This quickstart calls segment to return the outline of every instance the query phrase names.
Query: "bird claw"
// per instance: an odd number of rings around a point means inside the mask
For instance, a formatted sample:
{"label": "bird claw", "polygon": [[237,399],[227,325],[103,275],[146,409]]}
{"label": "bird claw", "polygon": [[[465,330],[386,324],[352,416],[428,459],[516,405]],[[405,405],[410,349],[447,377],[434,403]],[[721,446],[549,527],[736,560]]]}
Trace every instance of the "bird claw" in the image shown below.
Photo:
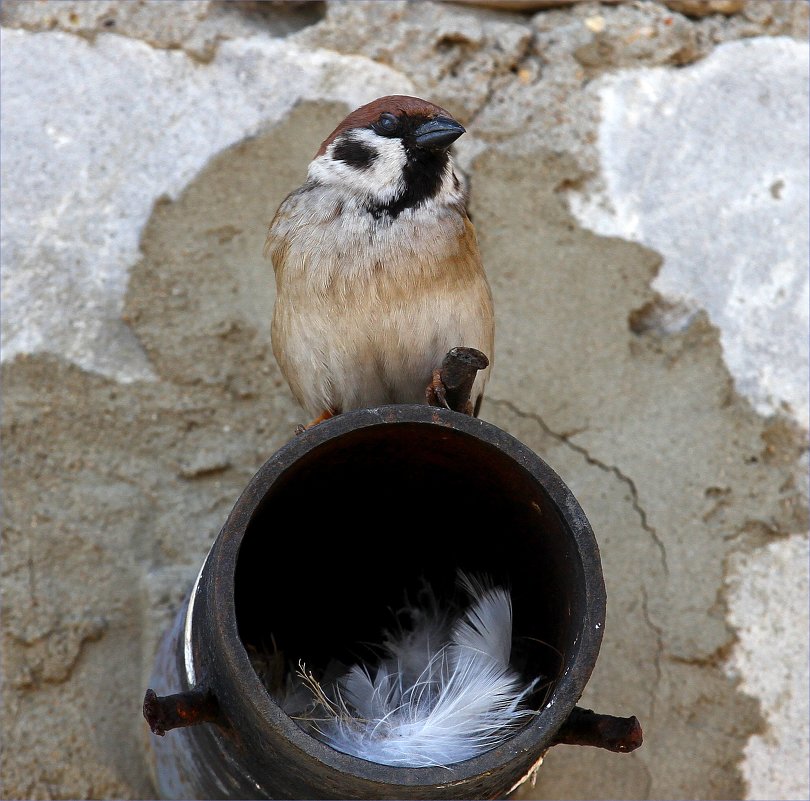
{"label": "bird claw", "polygon": [[334,417],[336,413],[330,409],[327,409],[316,418],[306,425],[299,424],[295,430],[296,435],[300,435],[305,431],[315,426],[324,421]]}
{"label": "bird claw", "polygon": [[426,389],[426,395],[427,403],[432,406],[437,406],[450,409],[450,407],[447,401],[447,390],[442,380],[440,367],[433,370],[432,378]]}

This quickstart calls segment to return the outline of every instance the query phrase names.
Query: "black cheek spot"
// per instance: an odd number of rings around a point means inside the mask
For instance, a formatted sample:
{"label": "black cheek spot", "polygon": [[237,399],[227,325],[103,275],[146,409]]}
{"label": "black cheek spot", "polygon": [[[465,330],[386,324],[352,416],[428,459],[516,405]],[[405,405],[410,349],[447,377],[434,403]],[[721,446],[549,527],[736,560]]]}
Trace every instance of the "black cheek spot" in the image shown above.
{"label": "black cheek spot", "polygon": [[343,162],[352,167],[362,170],[368,169],[374,162],[378,155],[377,151],[360,141],[348,138],[336,144],[333,150],[333,158]]}

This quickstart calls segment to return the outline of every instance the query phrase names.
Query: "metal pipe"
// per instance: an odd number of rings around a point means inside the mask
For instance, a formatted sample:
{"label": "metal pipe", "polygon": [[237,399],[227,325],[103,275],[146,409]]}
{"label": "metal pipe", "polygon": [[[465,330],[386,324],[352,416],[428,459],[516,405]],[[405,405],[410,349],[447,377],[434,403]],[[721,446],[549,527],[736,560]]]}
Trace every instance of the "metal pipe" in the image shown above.
{"label": "metal pipe", "polygon": [[[500,798],[536,768],[546,750],[557,742],[583,742],[622,751],[638,747],[641,735],[636,718],[621,719],[585,714],[575,706],[597,660],[605,618],[605,591],[597,542],[581,507],[559,476],[528,447],[490,423],[446,409],[411,404],[347,412],[301,433],[268,460],[244,489],[207,557],[191,593],[160,646],[144,713],[156,734],[181,725],[165,737],[153,738],[156,788],[164,798]],[[530,722],[501,745],[470,760],[441,768],[400,768],[373,763],[338,752],[302,731],[274,702],[251,665],[247,649],[269,643],[314,665],[348,655],[350,645],[371,639],[383,623],[382,612],[401,603],[404,591],[426,576],[434,585],[450,586],[458,569],[487,573],[512,588],[515,638],[540,644],[528,656],[528,671],[553,677]],[[599,733],[609,729],[609,744]]]}

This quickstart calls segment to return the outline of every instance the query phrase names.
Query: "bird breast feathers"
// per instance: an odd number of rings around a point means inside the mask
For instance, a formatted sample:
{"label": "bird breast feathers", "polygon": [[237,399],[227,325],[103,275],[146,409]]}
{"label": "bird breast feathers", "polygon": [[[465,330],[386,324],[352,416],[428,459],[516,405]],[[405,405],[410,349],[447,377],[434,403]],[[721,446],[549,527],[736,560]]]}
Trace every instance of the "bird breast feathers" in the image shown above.
{"label": "bird breast feathers", "polygon": [[422,282],[430,282],[435,289],[449,289],[456,283],[484,278],[474,230],[462,208],[438,207],[430,203],[384,222],[375,219],[369,214],[359,214],[348,207],[348,202],[323,186],[310,186],[291,194],[279,209],[271,225],[265,252],[272,258],[279,294],[295,290],[309,294],[349,295],[363,287],[375,287],[381,292],[406,295]]}

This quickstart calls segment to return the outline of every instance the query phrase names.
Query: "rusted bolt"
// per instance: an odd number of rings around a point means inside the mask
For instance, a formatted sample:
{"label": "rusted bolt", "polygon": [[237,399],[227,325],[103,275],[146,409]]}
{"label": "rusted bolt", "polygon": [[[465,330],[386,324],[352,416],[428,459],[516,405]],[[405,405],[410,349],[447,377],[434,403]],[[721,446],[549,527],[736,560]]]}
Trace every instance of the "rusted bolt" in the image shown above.
{"label": "rusted bolt", "polygon": [[153,733],[161,737],[169,730],[206,722],[217,722],[219,715],[219,709],[215,696],[208,690],[193,690],[160,697],[152,689],[148,689],[145,694],[143,705],[143,714]]}
{"label": "rusted bolt", "polygon": [[490,364],[485,354],[475,348],[457,347],[450,350],[444,358],[441,367],[434,371],[433,380],[427,389],[426,396],[429,404],[450,409],[462,413],[469,414],[478,413],[473,407],[470,396],[477,372],[484,369]]}
{"label": "rusted bolt", "polygon": [[624,718],[595,713],[591,710],[575,707],[555,737],[555,744],[563,744],[593,746],[621,753],[631,752],[642,745],[643,737],[640,723],[635,716]]}

